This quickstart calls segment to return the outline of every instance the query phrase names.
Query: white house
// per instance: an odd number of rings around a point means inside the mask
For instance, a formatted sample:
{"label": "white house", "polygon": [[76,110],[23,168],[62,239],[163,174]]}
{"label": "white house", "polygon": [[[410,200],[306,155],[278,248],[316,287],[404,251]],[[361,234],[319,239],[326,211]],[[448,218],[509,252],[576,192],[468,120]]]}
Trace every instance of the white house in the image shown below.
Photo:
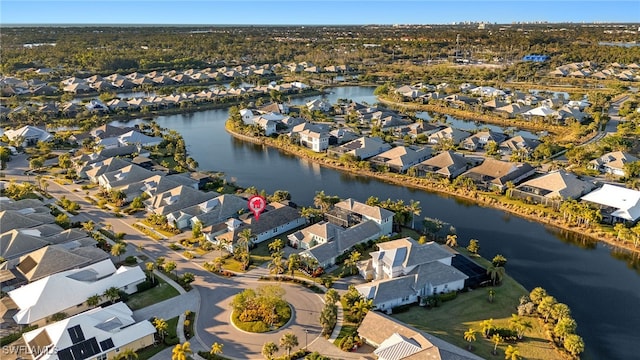
{"label": "white house", "polygon": [[371,206],[357,201],[350,198],[335,204],[334,207],[356,215],[364,220],[371,220],[380,226],[381,235],[390,235],[392,232],[392,226],[394,213],[390,211],[377,206]]}
{"label": "white house", "polygon": [[253,124],[254,119],[253,121],[255,115],[254,114],[251,110],[247,109],[241,109],[240,111],[240,115],[243,122],[248,125],[249,124]]}
{"label": "white house", "polygon": [[350,154],[361,160],[367,159],[391,149],[391,145],[385,142],[381,139],[377,137],[362,137],[345,144],[334,148],[330,151],[339,156],[343,154]]}
{"label": "white house", "polygon": [[28,125],[15,130],[7,130],[4,134],[8,137],[10,141],[14,141],[18,139],[22,139],[23,141],[22,146],[31,146],[36,144],[40,141],[48,141],[53,139],[52,135],[46,131],[34,126]]}
{"label": "white house", "polygon": [[437,294],[460,290],[464,288],[464,283],[468,276],[450,265],[454,254],[446,250],[440,245],[434,242],[421,245],[411,238],[404,238],[378,244],[379,250],[371,253],[371,258],[359,265],[361,276],[374,281],[356,286],[356,288],[365,298],[373,300],[374,306],[377,310],[389,311],[395,307],[416,302],[422,298]]}
{"label": "white house", "polygon": [[148,320],[136,321],[130,308],[121,301],[107,307],[93,309],[23,334],[23,338],[30,356],[35,360],[102,359],[112,359],[125,349],[137,350],[152,345],[154,341],[155,328]]}
{"label": "white house", "polygon": [[46,322],[47,317],[63,311],[69,315],[73,315],[87,309],[86,302],[89,297],[98,294],[103,294],[105,290],[114,287],[129,294],[137,292],[137,285],[145,281],[146,277],[140,266],[116,268],[109,258],[83,268],[64,271],[33,282],[11,291],[7,294],[15,305],[18,311],[13,318],[17,324],[40,324]]}
{"label": "white house", "polygon": [[322,131],[315,131],[308,129],[306,129],[298,133],[300,137],[300,144],[307,147],[316,152],[322,152],[329,148],[329,133]]}
{"label": "white house", "polygon": [[621,221],[636,222],[640,217],[640,191],[618,186],[608,184],[604,184],[602,187],[591,192],[581,198],[582,201],[586,201],[600,206],[604,210],[602,214],[604,221],[608,221],[613,223]]}
{"label": "white house", "polygon": [[600,157],[589,162],[589,167],[593,169],[597,170],[603,173],[608,173],[619,176],[624,176],[625,172],[624,165],[628,163],[634,162],[639,160],[638,158],[625,152],[620,151],[616,151],[607,153]]}

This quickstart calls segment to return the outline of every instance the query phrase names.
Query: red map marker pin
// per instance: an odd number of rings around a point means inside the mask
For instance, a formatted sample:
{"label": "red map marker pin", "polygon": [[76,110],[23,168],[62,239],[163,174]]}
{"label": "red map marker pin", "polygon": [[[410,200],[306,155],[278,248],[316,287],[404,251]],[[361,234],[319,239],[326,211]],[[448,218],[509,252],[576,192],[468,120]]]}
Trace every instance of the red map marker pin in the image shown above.
{"label": "red map marker pin", "polygon": [[258,195],[255,195],[250,198],[248,202],[248,206],[249,210],[253,212],[254,215],[256,220],[259,220],[259,217],[261,213],[265,210],[266,206],[266,201],[263,197]]}

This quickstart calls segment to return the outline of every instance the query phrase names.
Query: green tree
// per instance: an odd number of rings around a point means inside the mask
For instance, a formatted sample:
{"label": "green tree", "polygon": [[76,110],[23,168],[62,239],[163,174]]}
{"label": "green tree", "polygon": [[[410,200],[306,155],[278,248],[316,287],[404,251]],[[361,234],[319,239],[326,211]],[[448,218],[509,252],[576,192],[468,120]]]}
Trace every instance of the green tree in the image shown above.
{"label": "green tree", "polygon": [[172,352],[172,356],[171,360],[188,360],[190,356],[193,352],[190,346],[190,342],[186,341],[186,342],[182,344],[178,344],[173,348]]}
{"label": "green tree", "polygon": [[355,322],[359,324],[364,319],[366,315],[373,307],[373,300],[369,299],[360,299],[349,308],[350,314]]}
{"label": "green tree", "polygon": [[576,357],[584,351],[584,343],[583,338],[575,334],[571,334],[566,336],[563,343],[564,348],[570,353]]}
{"label": "green tree", "polygon": [[35,170],[41,168],[44,164],[44,163],[43,159],[39,157],[34,157],[36,158],[31,159],[29,163],[29,167],[33,170]]}
{"label": "green tree", "polygon": [[214,342],[211,347],[210,354],[214,356],[215,358],[218,355],[223,353],[223,346],[225,345],[217,342]]}
{"label": "green tree", "polygon": [[491,338],[492,343],[494,344],[493,353],[495,356],[497,353],[497,348],[500,344],[504,342],[504,338],[500,335],[496,333],[497,334],[493,334]]}
{"label": "green tree", "polygon": [[553,330],[556,337],[558,337],[562,342],[569,334],[574,334],[577,328],[577,324],[575,320],[570,317],[566,317],[559,319]]}
{"label": "green tree", "polygon": [[158,318],[153,319],[153,324],[161,339],[164,339],[164,337],[167,333],[168,329],[168,324],[164,319]]}
{"label": "green tree", "polygon": [[542,299],[548,295],[545,289],[544,289],[540,287],[535,287],[530,293],[529,297],[532,302],[536,305],[538,305]]}
{"label": "green tree", "polygon": [[325,303],[331,304],[335,304],[340,300],[340,296],[337,290],[336,290],[332,288],[330,290],[329,288],[325,294],[324,300],[325,298]]}
{"label": "green tree", "polygon": [[275,253],[280,252],[283,248],[284,247],[283,242],[281,239],[275,239],[270,243],[268,244],[268,248],[271,253]]}
{"label": "green tree", "polygon": [[358,251],[354,250],[350,254],[348,258],[344,261],[344,267],[348,275],[353,275],[357,273],[357,264],[360,259],[361,255]]}
{"label": "green tree", "polygon": [[551,312],[551,316],[553,319],[557,321],[565,317],[569,317],[571,316],[571,312],[569,306],[563,303],[557,303],[553,305],[552,304]]}
{"label": "green tree", "polygon": [[495,329],[495,326],[493,322],[493,321],[492,317],[491,319],[484,320],[480,323],[481,333],[482,333],[484,337],[488,338],[490,332]]}
{"label": "green tree", "polygon": [[268,360],[272,359],[274,354],[278,352],[279,349],[277,345],[273,342],[265,342],[262,348],[262,355]]}
{"label": "green tree", "polygon": [[492,260],[493,267],[494,266],[499,267],[503,267],[506,265],[507,261],[507,260],[503,255],[499,254],[497,254]]}
{"label": "green tree", "polygon": [[552,313],[553,306],[557,303],[557,300],[552,296],[545,296],[545,297],[541,299],[540,303],[538,304],[537,311],[543,318],[545,322],[547,322]]}
{"label": "green tree", "polygon": [[117,301],[120,297],[120,290],[116,287],[110,287],[104,291],[103,296],[113,303],[113,302]]}
{"label": "green tree", "polygon": [[298,346],[298,339],[296,335],[292,332],[287,332],[285,333],[284,333],[280,340],[280,346],[286,350],[287,354],[287,358],[290,359],[290,353],[293,348],[297,346]]}
{"label": "green tree", "polygon": [[155,268],[156,267],[154,262],[147,262],[145,265],[148,273],[151,278],[151,282],[155,282],[155,278],[153,272],[153,271]]}
{"label": "green tree", "polygon": [[330,335],[334,328],[337,323],[337,319],[338,309],[335,303],[330,303],[326,302],[320,314],[319,322],[322,328],[322,335]]}
{"label": "green tree", "polygon": [[445,244],[450,247],[453,248],[458,247],[457,236],[456,234],[449,234],[448,236],[447,234],[446,242]]}
{"label": "green tree", "polygon": [[509,328],[513,331],[515,331],[517,336],[520,340],[523,338],[525,331],[532,328],[531,322],[523,318],[516,314],[512,314],[511,318],[509,320]]}
{"label": "green tree", "polygon": [[126,348],[119,353],[116,359],[121,360],[129,360],[138,359],[138,354],[131,348]]}
{"label": "green tree", "polygon": [[165,263],[164,262],[163,268],[166,273],[170,273],[174,270],[176,269],[177,265],[174,261],[170,261]]}
{"label": "green tree", "polygon": [[496,284],[502,283],[501,282],[505,275],[505,271],[504,267],[499,266],[489,265],[489,266],[486,273],[491,277],[494,287]]}
{"label": "green tree", "polygon": [[285,265],[280,252],[278,252],[272,257],[272,261],[268,264],[268,267],[271,273],[277,276],[278,276],[283,273],[285,269]]}
{"label": "green tree", "polygon": [[69,169],[73,164],[69,154],[68,153],[64,153],[58,156],[58,164],[60,168],[65,169]]}
{"label": "green tree", "polygon": [[202,235],[202,223],[199,221],[195,221],[192,226],[192,235],[193,239],[197,239],[201,237]]}
{"label": "green tree", "polygon": [[101,297],[100,295],[96,294],[89,297],[88,297],[86,302],[88,306],[93,307],[97,306],[99,304]]}
{"label": "green tree", "polygon": [[120,262],[120,258],[126,251],[126,244],[122,242],[118,242],[113,245],[110,252],[112,256],[114,256],[118,257],[118,262]]}
{"label": "green tree", "polygon": [[295,271],[299,269],[302,263],[299,255],[297,254],[292,254],[288,257],[287,264],[287,268],[289,272],[291,275],[292,279],[295,279]]}
{"label": "green tree", "polygon": [[468,330],[464,332],[464,340],[468,342],[468,350],[471,351],[472,349],[472,342],[475,342],[476,340],[476,330],[472,328],[469,328]]}
{"label": "green tree", "polygon": [[505,360],[519,360],[522,358],[521,356],[518,348],[511,345],[508,345],[506,349],[505,350]]}
{"label": "green tree", "polygon": [[477,255],[480,248],[479,243],[479,241],[475,239],[471,239],[468,246],[467,245],[467,250],[471,253],[475,255]]}

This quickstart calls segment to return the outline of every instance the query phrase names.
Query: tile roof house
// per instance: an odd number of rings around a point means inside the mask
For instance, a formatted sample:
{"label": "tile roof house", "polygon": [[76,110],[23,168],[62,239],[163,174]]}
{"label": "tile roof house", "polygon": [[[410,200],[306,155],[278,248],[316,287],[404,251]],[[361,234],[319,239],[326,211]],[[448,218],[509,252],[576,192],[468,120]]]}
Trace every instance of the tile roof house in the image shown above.
{"label": "tile roof house", "polygon": [[620,151],[616,151],[607,153],[600,157],[589,162],[589,167],[593,169],[597,170],[603,173],[608,173],[620,176],[624,176],[625,172],[624,165],[628,163],[634,162],[639,160],[638,158],[628,153]]}
{"label": "tile roof house", "polygon": [[111,172],[106,172],[98,177],[98,184],[102,187],[109,191],[138,182],[153,176],[154,172],[132,164],[130,164],[122,168]]}
{"label": "tile roof house", "polygon": [[535,170],[532,166],[527,163],[515,163],[497,160],[488,157],[483,163],[473,168],[461,175],[472,179],[479,187],[487,189],[496,188],[500,190],[505,190],[508,181],[516,185],[521,181],[534,174]]}
{"label": "tile roof house", "polygon": [[525,151],[528,157],[537,147],[541,143],[539,140],[535,139],[526,138],[520,135],[517,135],[500,143],[499,146],[501,154],[508,155],[516,151]]}
{"label": "tile roof house", "polygon": [[632,222],[636,222],[640,217],[640,191],[618,186],[608,184],[604,184],[601,188],[595,190],[582,197],[581,201],[589,202],[600,206],[604,221],[612,223],[623,221]]}
{"label": "tile roof house", "polygon": [[415,149],[411,147],[403,146],[398,146],[373,157],[369,160],[374,164],[379,165],[388,166],[390,170],[401,173],[405,172],[411,167],[431,157],[431,148],[421,148]]}
{"label": "tile roof house", "polygon": [[426,176],[427,174],[431,174],[448,178],[453,179],[469,169],[472,165],[473,161],[469,158],[467,158],[463,155],[450,150],[441,153],[416,165],[417,175],[420,176]]}
{"label": "tile roof house", "polygon": [[[0,236],[0,257],[9,260],[19,257],[33,251],[49,245],[49,242],[39,237],[28,234],[16,229],[15,229],[4,232]],[[4,229],[4,222],[3,227]]]}
{"label": "tile roof house", "polygon": [[232,252],[237,243],[239,233],[246,229],[250,229],[253,237],[252,242],[256,244],[306,224],[306,220],[300,214],[298,209],[279,203],[270,203],[257,221],[252,215],[239,220],[231,217],[227,222],[227,231],[219,235],[211,234],[205,234],[208,240],[216,244],[223,243],[228,250]]}
{"label": "tile roof house", "polygon": [[394,307],[417,302],[421,298],[430,296],[434,294],[462,290],[468,276],[451,266],[451,260],[455,255],[440,245],[434,242],[420,244],[411,238],[403,238],[378,244],[379,251],[371,252],[371,259],[362,262],[359,267],[362,276],[373,281],[356,286],[356,288],[365,298],[373,300],[374,308],[380,310],[389,311]]}
{"label": "tile roof house", "polygon": [[350,198],[334,204],[334,209],[340,210],[358,218],[360,222],[367,220],[372,220],[380,227],[381,235],[390,235],[392,232],[392,221],[395,214],[394,212],[387,210],[378,206],[371,206]]}
{"label": "tile roof house", "polygon": [[583,195],[590,191],[595,187],[594,183],[582,180],[574,174],[562,170],[558,170],[527,181],[521,184],[511,191],[511,196],[525,199],[530,198],[538,203],[549,204],[554,201],[570,199],[578,199]]}
{"label": "tile roof house", "polygon": [[238,215],[240,211],[247,208],[247,200],[235,195],[224,194],[217,197],[189,207],[175,211],[167,215],[167,219],[170,225],[175,222],[177,228],[191,228],[197,221],[204,227],[219,224],[230,218]]}
{"label": "tile roof house", "polygon": [[70,315],[86,310],[86,300],[91,296],[104,293],[107,288],[116,287],[129,294],[137,292],[137,285],[145,280],[146,276],[140,267],[121,267],[117,270],[109,258],[100,262],[78,269],[69,270],[54,274],[18,288],[9,292],[8,295],[15,304],[18,310],[12,319],[19,324],[41,324],[46,322],[47,317],[59,312],[64,312]]}
{"label": "tile roof house", "polygon": [[368,344],[376,348],[374,352],[378,360],[481,360],[482,358],[447,342],[435,336],[415,329],[395,319],[375,311],[369,311],[357,330],[359,336]]}
{"label": "tile roof house", "polygon": [[15,130],[11,129],[7,130],[3,133],[10,139],[8,140],[13,141],[19,138],[23,138],[23,142],[22,146],[29,146],[36,145],[40,141],[48,141],[53,139],[52,135],[46,131],[34,126],[28,125]]}
{"label": "tile roof house", "polygon": [[455,146],[460,143],[460,142],[471,135],[470,133],[462,130],[457,129],[449,127],[429,135],[428,140],[430,144],[437,144],[441,141],[446,140],[451,140]]}
{"label": "tile roof house", "polygon": [[461,142],[461,146],[466,149],[471,151],[475,151],[479,149],[483,149],[489,141],[493,141],[499,144],[506,140],[507,136],[501,133],[496,132],[489,130],[485,131],[481,131],[472,135]]}
{"label": "tile roof house", "polygon": [[112,305],[102,308],[96,308],[23,334],[22,338],[26,344],[30,355],[33,359],[44,360],[99,359],[109,359],[116,358],[118,353],[126,349],[137,350],[152,345],[154,341],[155,328],[148,320],[136,321],[130,308],[121,301]]}
{"label": "tile roof house", "polygon": [[218,196],[219,194],[212,192],[203,192],[195,189],[189,186],[181,185],[163,192],[156,192],[156,195],[145,201],[147,205],[147,210],[159,215],[167,215],[175,211],[187,208],[199,204],[203,203]]}
{"label": "tile roof house", "polygon": [[91,163],[89,166],[82,169],[87,178],[93,183],[98,183],[98,179],[105,173],[111,173],[115,171],[119,170],[131,165],[130,162],[116,157],[113,157],[103,160]]}
{"label": "tile roof house", "polygon": [[343,154],[350,154],[361,160],[364,160],[384,152],[391,149],[391,145],[376,137],[362,137],[340,146],[330,149],[330,152],[339,156]]}

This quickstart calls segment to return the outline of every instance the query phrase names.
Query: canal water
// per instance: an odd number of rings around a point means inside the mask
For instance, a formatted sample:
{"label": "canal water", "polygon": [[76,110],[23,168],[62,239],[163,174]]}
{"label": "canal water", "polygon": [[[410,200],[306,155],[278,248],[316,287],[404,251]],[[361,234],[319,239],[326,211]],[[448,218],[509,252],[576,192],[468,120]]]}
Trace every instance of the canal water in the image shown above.
{"label": "canal water", "polygon": [[[500,211],[447,197],[348,174],[325,168],[311,162],[281,153],[277,150],[236,140],[227,133],[223,127],[229,113],[224,109],[177,115],[161,116],[156,119],[160,126],[176,130],[183,135],[190,155],[198,161],[201,169],[225,172],[227,178],[242,186],[255,186],[270,193],[279,189],[289,190],[293,201],[303,206],[311,205],[316,192],[322,190],[327,194],[364,201],[370,196],[420,202],[422,209],[420,220],[426,216],[452,223],[457,229],[460,244],[466,246],[471,238],[479,240],[481,255],[489,259],[499,253],[508,259],[507,272],[530,290],[540,285],[560,301],[569,305],[578,324],[578,331],[586,343],[585,359],[638,359],[637,346],[640,342],[640,273],[621,255],[615,254],[607,246],[591,242]],[[325,98],[332,103],[344,98],[375,103],[373,88],[359,87],[334,88]],[[300,103],[317,97],[294,100]]]}

